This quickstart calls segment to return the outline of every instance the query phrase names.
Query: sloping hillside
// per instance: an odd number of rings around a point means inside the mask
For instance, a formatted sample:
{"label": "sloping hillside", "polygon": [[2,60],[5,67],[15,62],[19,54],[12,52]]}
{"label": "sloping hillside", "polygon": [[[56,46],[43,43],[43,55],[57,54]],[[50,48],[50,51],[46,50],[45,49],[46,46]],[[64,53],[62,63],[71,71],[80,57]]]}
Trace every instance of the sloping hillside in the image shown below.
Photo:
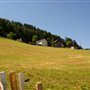
{"label": "sloping hillside", "polygon": [[[82,50],[74,50],[66,49],[54,48],[48,47],[34,46],[27,44],[11,40],[3,38],[0,38],[0,71],[6,71],[7,77],[7,81],[8,79],[8,73],[11,71],[15,71],[16,73],[20,72],[24,72],[26,77],[30,79],[30,81],[26,83],[26,90],[33,90],[34,86],[37,81],[41,81],[42,82],[44,86],[44,90],[90,90],[90,51]],[[10,90],[9,85],[9,83],[7,83],[8,90]]]}

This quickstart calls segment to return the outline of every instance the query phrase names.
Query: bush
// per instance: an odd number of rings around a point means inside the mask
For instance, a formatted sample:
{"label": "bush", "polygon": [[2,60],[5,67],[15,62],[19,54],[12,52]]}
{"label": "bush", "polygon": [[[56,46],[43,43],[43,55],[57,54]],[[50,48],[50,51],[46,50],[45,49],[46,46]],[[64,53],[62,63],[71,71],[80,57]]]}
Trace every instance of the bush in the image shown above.
{"label": "bush", "polygon": [[12,32],[9,33],[5,36],[10,39],[15,39],[16,38],[16,34],[15,34]]}

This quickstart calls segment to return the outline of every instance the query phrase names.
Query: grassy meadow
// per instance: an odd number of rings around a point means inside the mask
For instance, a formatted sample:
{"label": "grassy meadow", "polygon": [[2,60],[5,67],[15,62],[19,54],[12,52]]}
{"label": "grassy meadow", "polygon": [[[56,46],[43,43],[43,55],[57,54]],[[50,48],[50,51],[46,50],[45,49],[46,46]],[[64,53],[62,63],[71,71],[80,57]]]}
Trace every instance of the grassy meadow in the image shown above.
{"label": "grassy meadow", "polygon": [[7,76],[6,75],[7,83],[7,90],[10,90],[10,84],[8,75],[10,71],[14,71],[16,72],[16,76],[19,72],[23,72],[25,74],[25,78],[28,79],[30,79],[30,81],[25,83],[26,87],[26,90],[34,90],[34,89],[36,82],[40,81],[44,84],[43,85],[44,90],[90,90],[90,50],[75,50],[58,48],[44,47],[38,46],[34,46],[27,44],[11,40],[3,38],[0,38],[0,72],[3,71],[5,71]]}

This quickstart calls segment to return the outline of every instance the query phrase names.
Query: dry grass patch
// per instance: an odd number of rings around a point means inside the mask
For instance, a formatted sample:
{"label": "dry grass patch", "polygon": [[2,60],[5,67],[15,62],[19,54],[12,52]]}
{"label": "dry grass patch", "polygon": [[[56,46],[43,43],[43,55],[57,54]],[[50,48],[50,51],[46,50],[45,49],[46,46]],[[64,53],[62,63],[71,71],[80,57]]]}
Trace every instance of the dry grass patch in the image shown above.
{"label": "dry grass patch", "polygon": [[[8,79],[8,73],[13,70],[14,71],[16,71],[16,73],[20,72],[24,72],[27,79],[28,78],[31,80],[27,83],[26,84],[26,90],[31,90],[33,89],[36,82],[38,81],[42,81],[44,86],[44,90],[90,90],[90,51],[82,50],[77,50],[65,49],[46,47],[34,46],[27,44],[11,40],[3,38],[0,38],[0,71],[6,71],[7,77],[7,81]],[[7,82],[8,86],[8,90],[10,90],[9,82],[8,84]]]}

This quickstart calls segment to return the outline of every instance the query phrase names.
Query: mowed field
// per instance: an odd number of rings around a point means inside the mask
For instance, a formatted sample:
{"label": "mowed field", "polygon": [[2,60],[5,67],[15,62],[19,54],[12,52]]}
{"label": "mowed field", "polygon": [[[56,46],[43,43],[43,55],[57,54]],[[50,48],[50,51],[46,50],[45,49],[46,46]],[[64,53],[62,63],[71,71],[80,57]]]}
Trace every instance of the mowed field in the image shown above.
{"label": "mowed field", "polygon": [[[54,48],[48,47],[34,46],[27,44],[11,40],[3,38],[0,38],[0,72],[3,71],[7,72],[6,73],[7,85],[7,90],[11,90],[10,88],[10,84],[9,77],[8,75],[10,71],[15,71],[17,76],[19,72],[23,72],[25,75],[25,79],[30,79],[28,80],[30,81],[25,83],[26,87],[26,90],[34,90],[35,84],[39,81],[40,81],[44,84],[43,85],[44,90],[90,90],[90,50],[74,50],[68,49]],[[18,77],[17,78],[18,80]]]}

